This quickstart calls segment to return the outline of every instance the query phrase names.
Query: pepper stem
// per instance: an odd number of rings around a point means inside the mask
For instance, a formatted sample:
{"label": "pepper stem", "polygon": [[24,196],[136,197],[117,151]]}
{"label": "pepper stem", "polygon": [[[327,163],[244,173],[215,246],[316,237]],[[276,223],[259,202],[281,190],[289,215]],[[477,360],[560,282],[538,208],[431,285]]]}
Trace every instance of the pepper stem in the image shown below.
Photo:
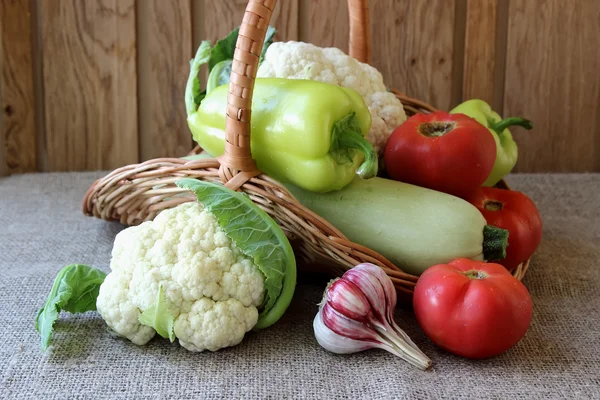
{"label": "pepper stem", "polygon": [[500,260],[506,258],[506,249],[508,245],[508,241],[509,231],[492,225],[486,225],[483,230],[483,253],[484,259],[488,261],[493,260]]}
{"label": "pepper stem", "polygon": [[518,117],[509,117],[497,122],[488,121],[489,127],[495,131],[496,133],[500,134],[506,129],[511,126],[520,126],[530,131],[533,127],[533,122],[524,118]]}
{"label": "pepper stem", "polygon": [[348,153],[347,149],[356,149],[363,153],[365,160],[359,167],[356,172],[363,179],[369,179],[377,176],[378,170],[378,156],[373,146],[363,135],[356,117],[355,113],[352,113],[336,122],[333,128],[331,152],[334,157],[340,162],[345,158],[347,162],[352,160],[352,156]]}

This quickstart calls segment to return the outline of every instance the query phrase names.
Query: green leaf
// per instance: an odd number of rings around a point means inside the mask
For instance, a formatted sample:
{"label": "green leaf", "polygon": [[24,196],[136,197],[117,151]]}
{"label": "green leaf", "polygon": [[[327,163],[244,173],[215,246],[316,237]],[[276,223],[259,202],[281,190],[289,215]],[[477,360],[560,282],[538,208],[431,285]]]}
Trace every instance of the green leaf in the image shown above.
{"label": "green leaf", "polygon": [[36,330],[41,334],[41,345],[43,352],[47,349],[51,339],[53,328],[61,310],[73,313],[80,313],[96,310],[96,300],[98,296],[100,286],[106,277],[106,273],[98,269],[85,265],[77,264],[73,264],[65,267],[60,270],[55,280],[44,307],[38,313],[36,319]]}
{"label": "green leaf", "polygon": [[274,38],[274,36],[276,33],[276,29],[272,26],[268,26],[267,32],[265,38],[263,45],[263,48],[261,53],[260,62],[262,62],[268,48],[272,43]]}
{"label": "green leaf", "polygon": [[169,311],[165,294],[164,294],[162,285],[160,284],[155,302],[148,308],[141,313],[138,319],[141,324],[151,327],[163,338],[168,338],[172,343],[176,337],[174,331],[174,317]]}
{"label": "green leaf", "polygon": [[[219,40],[211,50],[210,55],[210,59],[208,63],[210,75],[213,76],[213,69],[217,67],[220,64],[226,62],[224,68],[220,68],[214,75],[214,83],[219,83],[216,87],[230,82],[231,66],[234,56],[235,48],[239,31],[239,27],[231,32],[228,36],[223,39]],[[276,30],[273,26],[268,26],[263,44],[263,48],[261,53],[260,62],[262,62],[267,49],[272,44]],[[206,92],[210,92],[209,88]]]}
{"label": "green leaf", "polygon": [[233,60],[234,53],[238,35],[239,33],[239,27],[233,30],[229,35],[222,39],[216,42],[215,46],[211,49],[210,54],[210,58],[208,62],[209,71],[212,71],[213,67],[222,61],[227,60]]}
{"label": "green leaf", "polygon": [[185,93],[186,109],[188,116],[196,111],[202,100],[205,96],[205,92],[202,92],[200,88],[200,82],[198,76],[201,65],[205,64],[209,61],[211,48],[210,47],[210,42],[204,40],[200,45],[194,58],[190,62],[190,72],[187,83]]}
{"label": "green leaf", "polygon": [[261,308],[258,322],[254,329],[263,329],[275,323],[283,314],[289,305],[293,296],[296,280],[296,264],[294,254],[290,244],[283,231],[269,215],[250,200],[248,196],[229,189],[222,185],[189,178],[185,178],[176,182],[177,186],[193,191],[199,200],[208,211],[214,214],[219,224],[228,236],[245,255],[251,258],[265,277],[265,300]]}
{"label": "green leaf", "polygon": [[[239,27],[235,29],[224,38],[216,42],[215,46],[211,48],[209,41],[202,41],[194,59],[190,61],[190,73],[186,87],[185,95],[186,109],[188,115],[196,112],[201,102],[207,94],[209,92],[216,87],[229,83],[232,63],[234,56],[235,48],[239,31]],[[201,65],[208,63],[209,77],[206,90],[201,90],[198,75]],[[266,33],[260,60],[262,62],[265,52],[272,42],[276,31],[274,27],[269,26]],[[222,64],[216,72],[212,70],[220,64]]]}
{"label": "green leaf", "polygon": [[201,90],[200,86],[200,82],[199,79],[195,79],[193,83],[192,89],[194,94],[193,95],[194,105],[195,109],[197,108],[205,97],[206,95],[206,90]]}

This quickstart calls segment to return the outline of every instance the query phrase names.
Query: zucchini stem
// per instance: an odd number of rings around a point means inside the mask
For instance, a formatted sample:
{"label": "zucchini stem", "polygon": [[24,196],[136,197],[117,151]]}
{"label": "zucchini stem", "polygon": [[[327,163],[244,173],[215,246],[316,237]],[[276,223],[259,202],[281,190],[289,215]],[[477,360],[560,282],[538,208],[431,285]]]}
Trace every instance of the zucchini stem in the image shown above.
{"label": "zucchini stem", "polygon": [[509,231],[492,225],[486,225],[483,230],[483,256],[486,261],[500,260],[506,258],[506,249],[508,245],[508,241]]}

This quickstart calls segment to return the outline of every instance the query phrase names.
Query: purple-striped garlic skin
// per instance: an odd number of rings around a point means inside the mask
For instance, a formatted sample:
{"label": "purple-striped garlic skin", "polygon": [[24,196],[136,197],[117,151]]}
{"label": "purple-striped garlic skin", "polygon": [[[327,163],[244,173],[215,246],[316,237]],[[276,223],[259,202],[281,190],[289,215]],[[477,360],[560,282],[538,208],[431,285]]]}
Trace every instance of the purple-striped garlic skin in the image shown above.
{"label": "purple-striped garlic skin", "polygon": [[396,306],[397,302],[397,295],[396,290],[393,283],[388,275],[380,268],[375,265],[367,263],[358,264],[359,270],[366,271],[374,275],[379,281],[383,288],[386,298],[388,310],[394,310]]}
{"label": "purple-striped garlic skin", "polygon": [[378,340],[379,338],[376,332],[369,325],[357,320],[348,317],[335,309],[330,303],[326,303],[320,310],[324,325],[339,335],[352,339],[359,340]]}
{"label": "purple-striped garlic skin", "polygon": [[372,306],[360,287],[354,283],[345,279],[345,275],[340,279],[335,280],[329,287],[327,291],[327,304],[348,318],[359,321],[369,321],[372,317],[373,310]]}
{"label": "purple-striped garlic skin", "polygon": [[360,287],[364,295],[370,303],[373,313],[377,319],[382,319],[386,318],[387,312],[387,308],[385,290],[378,279],[372,279],[372,274],[369,270],[362,268],[363,264],[361,264],[356,267],[348,271],[343,275],[343,279],[351,282]]}
{"label": "purple-striped garlic skin", "polygon": [[313,326],[315,337],[320,346],[329,351],[336,354],[350,354],[363,351],[374,347],[373,343],[369,341],[352,339],[338,334],[325,325],[321,309],[317,314],[313,322]]}
{"label": "purple-striped garlic skin", "polygon": [[313,323],[314,332],[318,343],[328,351],[339,354],[348,354],[374,348],[383,349],[422,369],[427,369],[432,365],[430,361],[398,326],[393,319],[393,314],[397,300],[395,288],[391,280],[382,269],[372,264],[364,263],[349,270],[341,277],[328,284]]}

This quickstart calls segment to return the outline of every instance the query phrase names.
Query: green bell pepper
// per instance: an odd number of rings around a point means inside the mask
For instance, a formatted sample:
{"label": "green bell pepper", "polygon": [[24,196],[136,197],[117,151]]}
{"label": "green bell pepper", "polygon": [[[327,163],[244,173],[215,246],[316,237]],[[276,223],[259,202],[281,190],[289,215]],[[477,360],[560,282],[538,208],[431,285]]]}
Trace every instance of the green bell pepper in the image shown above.
{"label": "green bell pepper", "polygon": [[482,186],[493,186],[497,183],[514,168],[518,158],[518,148],[516,143],[513,139],[508,127],[513,126],[520,126],[528,130],[533,129],[533,123],[526,119],[518,117],[514,117],[502,119],[502,117],[491,109],[490,105],[483,101],[477,99],[473,99],[464,102],[453,109],[450,113],[454,114],[461,113],[473,118],[489,129],[496,143],[496,160],[491,173]]}
{"label": "green bell pepper", "polygon": [[[251,153],[259,169],[274,178],[314,192],[326,192],[341,189],[351,182],[357,174],[364,179],[376,177],[378,168],[377,153],[365,137],[371,125],[371,115],[361,96],[351,89],[314,81],[271,78],[255,79],[252,103],[251,134]],[[218,157],[224,153],[228,84],[213,88],[201,99],[192,94],[200,89],[195,80],[198,66],[192,62],[192,69],[186,92],[188,116],[187,120],[194,139],[201,147],[213,156]],[[221,74],[220,68],[216,68],[210,73]]]}

